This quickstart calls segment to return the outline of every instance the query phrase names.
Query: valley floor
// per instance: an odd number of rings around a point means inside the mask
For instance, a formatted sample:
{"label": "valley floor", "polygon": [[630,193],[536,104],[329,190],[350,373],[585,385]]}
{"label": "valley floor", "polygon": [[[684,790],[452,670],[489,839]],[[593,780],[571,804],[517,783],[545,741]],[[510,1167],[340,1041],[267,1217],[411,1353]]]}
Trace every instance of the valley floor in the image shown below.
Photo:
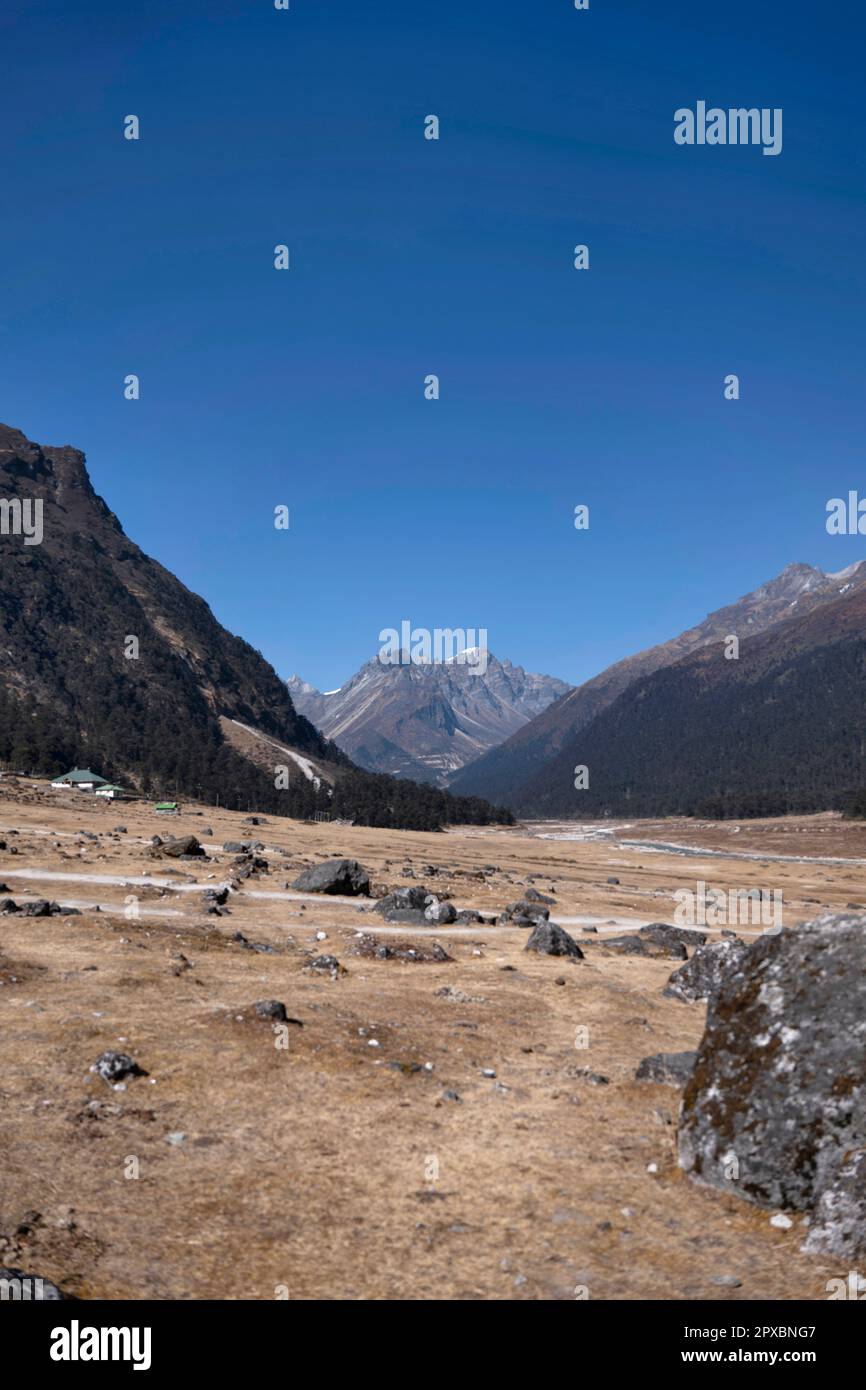
{"label": "valley floor", "polygon": [[[703,880],[715,887],[782,890],[785,925],[866,899],[866,829],[829,815],[749,823],[644,822],[455,830],[438,835],[306,824],[273,818],[253,828],[241,814],[194,807],[168,822],[149,810],[0,780],[0,898],[50,898],[82,909],[79,917],[0,916],[0,1262],[46,1277],[83,1298],[573,1299],[582,1287],[592,1299],[823,1299],[841,1261],[801,1255],[802,1225],[774,1230],[769,1213],[684,1179],[675,1162],[678,1090],[633,1079],[644,1055],[693,1049],[701,1036],[705,1009],[661,996],[676,961],[607,955],[602,944],[605,924],[673,920],[673,892]],[[360,929],[383,933],[368,901],[302,897],[287,888],[302,867],[336,855],[358,858],[379,884],[421,883],[450,893],[456,906],[497,913],[533,885],[557,900],[552,911],[587,951],[576,964],[524,953],[525,931],[499,926],[431,930],[454,960],[411,964],[353,954]],[[227,881],[233,855],[222,851],[224,840],[263,840],[271,872],[247,880],[225,917],[205,916],[200,890]],[[117,1092],[88,1069],[106,1048],[130,1053],[148,1073]],[[206,864],[149,858],[148,842],[156,834],[197,834],[209,852]],[[262,998],[280,1000],[303,1027],[289,1026],[287,1051],[251,1007]],[[336,955],[349,972],[335,980],[305,968],[321,952]],[[258,953],[232,938],[235,932],[275,953]],[[424,934],[399,927],[394,932],[421,945]]]}

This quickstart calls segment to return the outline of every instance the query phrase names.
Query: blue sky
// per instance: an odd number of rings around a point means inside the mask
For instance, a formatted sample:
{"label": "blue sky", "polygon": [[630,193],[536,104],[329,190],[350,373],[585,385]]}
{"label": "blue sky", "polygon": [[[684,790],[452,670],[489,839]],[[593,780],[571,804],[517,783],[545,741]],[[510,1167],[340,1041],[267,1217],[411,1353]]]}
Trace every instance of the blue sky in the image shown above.
{"label": "blue sky", "polygon": [[[866,541],[826,535],[825,501],[866,485],[863,418],[866,142],[862,73],[866,20],[857,4],[595,1],[582,13],[568,0],[292,0],[288,13],[263,0],[130,4],[6,2],[0,17],[3,216],[0,220],[0,418],[42,442],[83,447],[94,482],[133,539],[207,599],[220,621],[258,646],[279,670],[333,689],[376,651],[378,632],[408,618],[421,627],[486,627],[496,654],[574,681],[685,627],[799,559],[837,570],[866,554]],[[783,108],[784,151],[773,159],[754,147],[677,147],[672,113],[696,103]],[[573,530],[574,504],[590,504],[590,531]],[[590,245],[590,271],[572,269],[574,244]],[[141,400],[123,400],[123,377],[140,375]],[[140,116],[141,140],[123,140],[123,116]],[[275,244],[289,244],[291,270],[273,270]],[[742,399],[724,401],[723,378],[738,373]],[[440,375],[441,400],[423,400],[426,374]],[[290,531],[273,530],[275,505],[291,508]],[[424,116],[440,117],[440,141],[423,140]]]}

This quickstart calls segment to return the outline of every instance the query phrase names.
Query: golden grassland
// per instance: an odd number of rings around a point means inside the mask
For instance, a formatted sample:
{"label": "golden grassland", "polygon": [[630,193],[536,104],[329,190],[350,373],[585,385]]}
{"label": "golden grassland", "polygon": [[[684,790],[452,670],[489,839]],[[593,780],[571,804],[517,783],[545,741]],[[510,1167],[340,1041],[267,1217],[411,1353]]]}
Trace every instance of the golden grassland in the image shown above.
{"label": "golden grassland", "polygon": [[[617,956],[596,940],[576,964],[524,952],[526,932],[496,925],[430,932],[454,959],[422,965],[353,955],[358,930],[378,929],[368,901],[289,898],[286,889],[302,867],[335,855],[358,858],[378,884],[422,883],[448,891],[456,906],[497,913],[528,886],[555,891],[554,917],[673,921],[673,892],[703,879],[715,886],[782,889],[786,924],[866,898],[862,865],[778,862],[771,855],[866,859],[866,830],[828,815],[749,823],[638,822],[586,841],[539,839],[533,826],[420,834],[279,820],[252,828],[241,814],[194,806],[167,822],[142,805],[104,805],[94,797],[0,781],[0,880],[18,902],[34,896],[92,905],[75,917],[0,917],[0,1264],[21,1266],[86,1299],[423,1299],[606,1299],[823,1299],[840,1262],[801,1255],[802,1221],[786,1232],[769,1227],[769,1213],[686,1180],[676,1166],[677,1089],[633,1080],[644,1055],[694,1048],[702,1033],[705,1008],[662,997],[674,961]],[[201,894],[128,883],[143,874],[207,887],[227,880],[232,857],[215,847],[251,836],[264,841],[271,872],[247,880],[225,917],[206,916]],[[207,864],[150,859],[147,844],[154,833],[197,834],[210,849]],[[129,1052],[148,1073],[117,1092],[88,1069],[106,1048]],[[288,1049],[251,1007],[260,999],[279,999],[304,1026],[288,1028]],[[623,845],[623,839],[677,844],[722,855],[695,858]],[[307,967],[320,951],[338,956],[348,973],[334,980]],[[230,939],[237,930],[275,953],[260,953]],[[80,882],[51,881],[51,872],[80,875]],[[589,939],[578,923],[567,927],[583,946]],[[425,864],[447,869],[451,877],[429,876]]]}

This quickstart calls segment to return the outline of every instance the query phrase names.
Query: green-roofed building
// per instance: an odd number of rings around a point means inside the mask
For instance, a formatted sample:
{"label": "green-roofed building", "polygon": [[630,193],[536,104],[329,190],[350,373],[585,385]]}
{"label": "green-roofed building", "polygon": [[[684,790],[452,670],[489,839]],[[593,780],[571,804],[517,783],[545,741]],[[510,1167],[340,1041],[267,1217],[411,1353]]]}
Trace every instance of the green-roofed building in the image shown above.
{"label": "green-roofed building", "polygon": [[76,768],[61,777],[56,778],[50,783],[53,789],[72,789],[92,791],[101,786],[107,785],[107,780],[89,770]]}

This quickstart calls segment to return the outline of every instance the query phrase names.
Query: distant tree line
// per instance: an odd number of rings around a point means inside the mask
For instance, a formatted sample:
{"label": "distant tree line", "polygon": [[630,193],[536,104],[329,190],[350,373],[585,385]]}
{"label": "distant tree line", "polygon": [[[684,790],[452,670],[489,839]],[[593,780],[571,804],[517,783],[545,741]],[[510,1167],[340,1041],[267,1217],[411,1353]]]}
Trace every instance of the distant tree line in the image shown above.
{"label": "distant tree line", "polygon": [[193,799],[227,808],[309,819],[322,812],[372,826],[428,830],[455,823],[513,823],[511,812],[494,808],[479,798],[452,797],[436,788],[356,770],[344,756],[333,795],[324,783],[320,789],[299,770],[286,788],[276,789],[273,776],[249,761],[226,742],[207,708],[186,707],[184,720],[173,718],[168,710],[147,698],[148,688],[126,681],[108,669],[89,673],[89,688],[80,694],[82,707],[75,723],[51,709],[32,705],[0,688],[0,761],[16,770],[55,776],[76,766],[89,767],[102,776],[155,799]]}

